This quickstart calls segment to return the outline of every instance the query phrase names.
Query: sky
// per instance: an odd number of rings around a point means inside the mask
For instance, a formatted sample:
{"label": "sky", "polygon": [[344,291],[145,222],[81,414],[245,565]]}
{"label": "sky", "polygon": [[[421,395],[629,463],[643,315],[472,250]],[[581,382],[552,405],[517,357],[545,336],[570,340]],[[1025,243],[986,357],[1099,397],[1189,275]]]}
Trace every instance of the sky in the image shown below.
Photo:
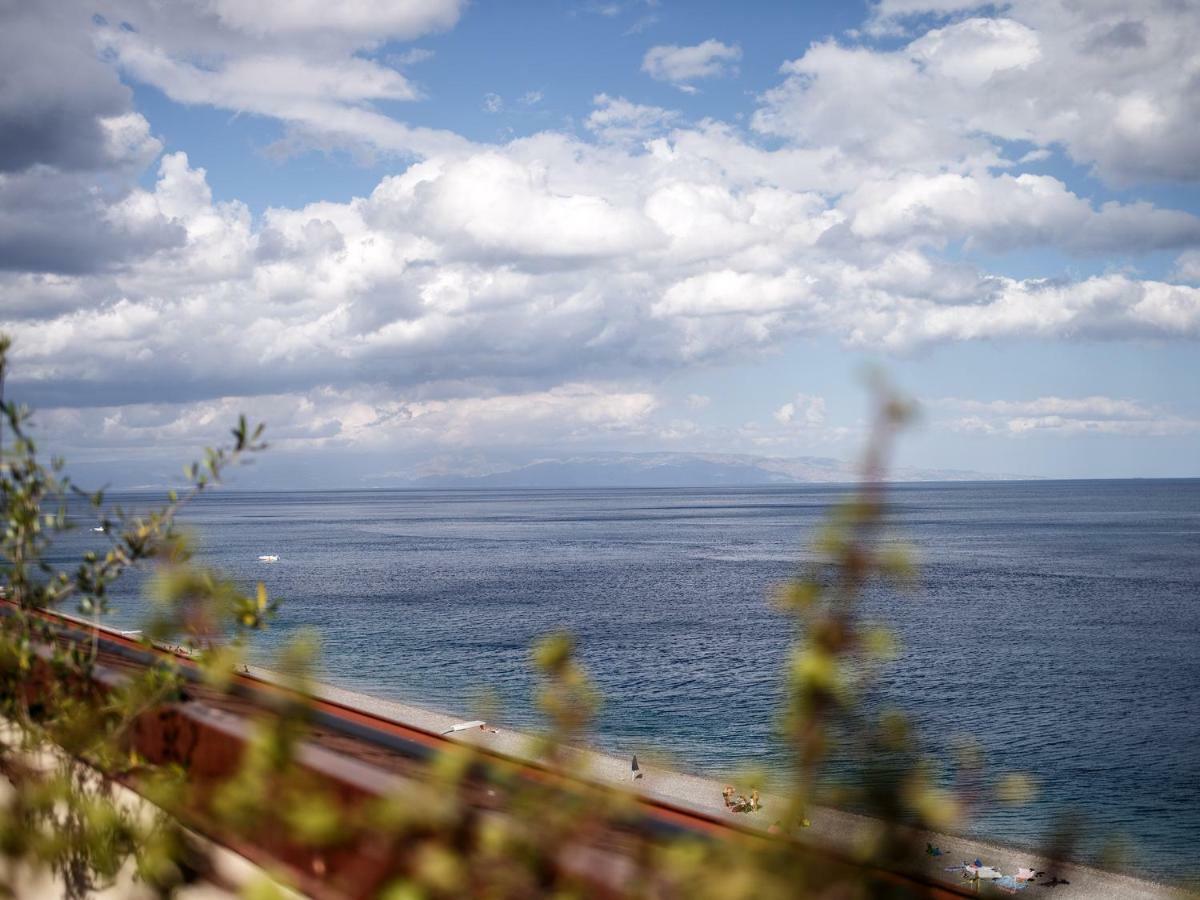
{"label": "sky", "polygon": [[525,462],[603,451],[854,457],[870,419],[866,372],[879,371],[920,405],[920,419],[900,443],[899,464],[1042,477],[1200,477],[1200,4],[1191,0],[1023,0],[978,6],[956,0],[784,3],[389,0],[0,1],[0,327],[17,342],[5,393],[35,407],[38,439],[87,476],[120,487],[166,484],[201,447],[222,441],[239,412],[266,423],[271,452],[240,482],[281,487],[378,487],[425,475],[482,473]]}

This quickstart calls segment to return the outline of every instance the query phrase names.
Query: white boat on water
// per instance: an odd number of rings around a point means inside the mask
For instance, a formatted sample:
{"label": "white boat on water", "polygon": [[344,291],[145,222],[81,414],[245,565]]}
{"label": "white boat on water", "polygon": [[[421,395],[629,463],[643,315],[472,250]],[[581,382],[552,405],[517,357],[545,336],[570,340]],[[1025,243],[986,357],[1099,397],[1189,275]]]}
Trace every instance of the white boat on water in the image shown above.
{"label": "white boat on water", "polygon": [[278,561],[279,557],[278,555],[259,555],[258,560],[262,562],[274,562]]}
{"label": "white boat on water", "polygon": [[107,530],[102,526],[96,526],[92,528],[93,532],[103,533]]}

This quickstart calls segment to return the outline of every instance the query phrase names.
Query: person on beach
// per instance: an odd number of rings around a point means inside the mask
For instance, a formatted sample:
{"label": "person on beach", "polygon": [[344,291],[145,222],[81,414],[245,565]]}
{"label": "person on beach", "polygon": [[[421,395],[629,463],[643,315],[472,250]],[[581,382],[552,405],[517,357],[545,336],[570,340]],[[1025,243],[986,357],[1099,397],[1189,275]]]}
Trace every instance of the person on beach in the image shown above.
{"label": "person on beach", "polygon": [[721,790],[725,808],[732,808],[734,805],[733,797],[734,793],[734,787],[727,785]]}
{"label": "person on beach", "polygon": [[734,798],[734,788],[727,784],[723,789],[722,794],[724,806],[734,812],[747,813],[761,809],[758,790],[752,791],[749,799],[744,795],[738,795]]}
{"label": "person on beach", "polygon": [[642,778],[642,771],[640,770],[636,754],[632,756],[631,773],[632,780],[637,780]]}

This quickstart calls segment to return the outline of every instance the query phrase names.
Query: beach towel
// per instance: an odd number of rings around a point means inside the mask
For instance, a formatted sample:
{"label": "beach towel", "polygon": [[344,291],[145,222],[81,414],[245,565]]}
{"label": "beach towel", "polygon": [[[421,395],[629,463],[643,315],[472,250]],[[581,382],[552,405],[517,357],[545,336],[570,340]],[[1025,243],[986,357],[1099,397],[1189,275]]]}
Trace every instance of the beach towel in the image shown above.
{"label": "beach towel", "polygon": [[992,867],[984,865],[978,858],[973,864],[964,864],[963,869],[965,877],[972,878],[981,878],[987,880],[997,879],[1001,877],[1001,873]]}
{"label": "beach towel", "polygon": [[1018,880],[1015,876],[1007,875],[993,881],[996,887],[1008,893],[1015,893],[1020,890],[1024,890],[1027,885],[1025,881]]}
{"label": "beach towel", "polygon": [[1021,866],[1015,876],[1016,880],[1021,881],[1029,881],[1036,877],[1036,873],[1033,869]]}

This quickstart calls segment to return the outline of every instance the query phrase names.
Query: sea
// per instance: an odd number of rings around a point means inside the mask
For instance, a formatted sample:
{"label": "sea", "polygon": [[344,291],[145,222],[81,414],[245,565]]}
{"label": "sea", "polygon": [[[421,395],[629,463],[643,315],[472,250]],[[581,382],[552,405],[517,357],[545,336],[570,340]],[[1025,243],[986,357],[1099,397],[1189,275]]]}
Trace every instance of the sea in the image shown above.
{"label": "sea", "polygon": [[[323,678],[350,689],[495,721],[518,730],[540,727],[529,648],[540,635],[567,630],[603,699],[589,742],[614,754],[655,756],[685,770],[716,775],[754,767],[779,775],[789,765],[779,728],[785,665],[796,636],[793,624],[769,599],[812,556],[811,543],[832,509],[852,496],[853,486],[798,485],[747,488],[276,492],[213,491],[194,501],[181,518],[196,540],[199,558],[251,587],[259,580],[282,602],[280,617],[253,649],[255,660],[268,666],[279,647],[303,628],[320,635]],[[947,762],[967,743],[980,749],[988,773],[1024,772],[1037,789],[1030,802],[1010,807],[977,790],[966,835],[1037,847],[1068,822],[1084,836],[1072,852],[1077,857],[1200,888],[1200,479],[897,484],[889,488],[889,537],[908,546],[919,575],[911,590],[871,590],[862,601],[861,615],[892,629],[900,651],[881,671],[870,703],[906,711],[933,761]],[[116,624],[134,628],[146,608],[136,577],[115,593]],[[105,539],[83,525],[53,551],[58,563]],[[112,498],[135,509],[151,499],[139,494]]]}

